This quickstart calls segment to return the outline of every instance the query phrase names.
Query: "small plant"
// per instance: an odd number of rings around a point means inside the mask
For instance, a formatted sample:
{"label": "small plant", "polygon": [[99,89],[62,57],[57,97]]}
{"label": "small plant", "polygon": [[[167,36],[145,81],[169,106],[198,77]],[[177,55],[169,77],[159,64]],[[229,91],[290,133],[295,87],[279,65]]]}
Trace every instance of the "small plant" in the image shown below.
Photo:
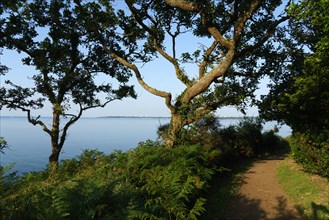
{"label": "small plant", "polygon": [[0,136],[0,153],[4,153],[4,149],[8,148],[8,145],[6,141],[3,137]]}

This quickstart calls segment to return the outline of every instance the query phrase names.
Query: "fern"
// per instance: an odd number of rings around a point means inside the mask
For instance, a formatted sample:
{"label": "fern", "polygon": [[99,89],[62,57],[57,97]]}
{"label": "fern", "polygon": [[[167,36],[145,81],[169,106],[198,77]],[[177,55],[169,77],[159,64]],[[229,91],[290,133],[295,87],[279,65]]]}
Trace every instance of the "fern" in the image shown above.
{"label": "fern", "polygon": [[[85,151],[80,157],[63,161],[59,167],[59,172],[55,175],[50,176],[48,171],[27,174],[21,178],[13,181],[8,187],[0,182],[0,192],[4,197],[0,198],[1,204],[10,204],[4,211],[0,211],[2,219],[91,219],[99,218],[108,219],[196,219],[204,210],[204,200],[200,196],[214,172],[212,168],[208,168],[208,152],[199,146],[182,146],[170,149],[145,142],[135,149],[125,152],[117,151],[109,155],[105,155],[96,151]],[[17,189],[12,195],[4,193],[8,188],[11,193]]]}
{"label": "fern", "polygon": [[202,212],[206,212],[205,211],[204,205],[206,201],[204,198],[198,198],[195,203],[193,207],[190,211],[186,219],[197,220],[197,217],[200,216],[201,216]]}

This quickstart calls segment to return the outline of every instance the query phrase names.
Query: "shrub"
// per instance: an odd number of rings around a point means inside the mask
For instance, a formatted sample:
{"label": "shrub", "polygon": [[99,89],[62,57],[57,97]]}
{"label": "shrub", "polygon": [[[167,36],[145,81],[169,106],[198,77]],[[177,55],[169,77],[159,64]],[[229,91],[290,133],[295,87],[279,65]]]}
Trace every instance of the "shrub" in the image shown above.
{"label": "shrub", "polygon": [[[197,219],[204,210],[205,199],[201,196],[216,170],[221,170],[219,166],[225,165],[229,162],[235,163],[242,157],[249,157],[260,151],[262,144],[261,126],[258,122],[251,120],[246,120],[235,126],[221,128],[216,118],[207,118],[188,128],[185,143],[193,144],[167,148],[159,142],[148,141],[141,143],[137,147],[126,152],[116,151],[108,155],[94,150],[86,150],[79,157],[63,161],[59,164],[58,171],[54,176],[48,169],[41,172],[29,173],[19,178],[10,178],[10,176],[0,176],[0,219],[143,219]],[[267,133],[264,140],[271,143],[277,140],[273,133]],[[275,147],[268,145],[269,148]]]}
{"label": "shrub", "polygon": [[231,156],[244,158],[245,157],[251,157],[260,152],[262,144],[262,135],[261,131],[262,127],[261,123],[252,119],[246,119],[242,121],[237,125],[232,125],[222,129],[219,132],[221,147],[225,153]]}
{"label": "shrub", "polygon": [[289,149],[289,145],[287,141],[281,137],[275,134],[275,131],[271,130],[269,131],[265,131],[262,135],[262,151],[265,152],[270,152],[268,153],[275,152]]}
{"label": "shrub", "polygon": [[201,193],[206,187],[214,171],[209,160],[213,153],[205,150],[199,146],[180,146],[176,148],[167,148],[156,142],[149,142],[141,143],[137,148],[125,152],[117,151],[107,155],[97,151],[86,150],[79,157],[62,161],[59,165],[57,174],[51,175],[48,169],[41,172],[29,173],[10,182],[4,180],[4,176],[0,175],[0,202],[1,206],[0,213],[0,219],[95,219],[99,218],[110,219],[140,219],[144,218],[163,219],[173,218],[178,219],[196,219],[204,209],[205,199],[201,197]]}
{"label": "shrub", "polygon": [[[199,144],[206,148],[210,148],[218,146],[219,141],[218,136],[218,132],[221,126],[218,119],[212,114],[208,114],[195,122],[183,128],[181,132],[180,139],[176,141],[181,145],[194,145]],[[167,138],[167,133],[169,128],[169,124],[165,124],[158,127],[157,133],[160,140],[165,141]]]}
{"label": "shrub", "polygon": [[324,177],[329,178],[329,140],[321,142],[313,139],[310,135],[298,133],[294,133],[290,141],[291,153],[294,159],[303,166],[305,170],[309,172],[318,174]]}
{"label": "shrub", "polygon": [[196,219],[204,210],[203,205],[205,201],[199,194],[204,190],[214,171],[208,167],[207,154],[200,146],[179,146],[174,148],[156,147],[143,143],[139,147],[129,153],[131,163],[128,166],[133,178],[132,181],[139,194],[139,199],[131,202],[129,208],[129,218],[144,219]]}
{"label": "shrub", "polygon": [[37,172],[29,173],[19,178],[6,187],[11,193],[0,198],[0,203],[2,207],[0,214],[0,219],[92,219],[100,217],[108,216],[115,207],[116,202],[112,198],[113,192],[112,188],[118,177],[114,178],[114,174],[109,175],[108,169],[110,158],[97,151],[84,151],[80,157],[64,161],[59,165],[59,169],[56,175],[51,175],[48,169],[41,172]]}
{"label": "shrub", "polygon": [[[207,149],[212,151],[217,150],[216,154],[212,158],[212,162],[214,166],[229,166],[234,165],[235,161],[240,160],[238,159],[253,157],[259,154],[277,152],[275,151],[286,149],[288,145],[285,140],[275,134],[275,130],[273,130],[262,133],[262,125],[260,120],[251,118],[245,118],[236,125],[231,125],[227,127],[221,127],[219,120],[212,114],[200,119],[188,127],[184,129],[184,140],[179,141],[188,145],[193,145],[197,144],[202,146],[205,150]],[[159,128],[159,134],[163,134],[162,132],[167,128],[164,126]]]}

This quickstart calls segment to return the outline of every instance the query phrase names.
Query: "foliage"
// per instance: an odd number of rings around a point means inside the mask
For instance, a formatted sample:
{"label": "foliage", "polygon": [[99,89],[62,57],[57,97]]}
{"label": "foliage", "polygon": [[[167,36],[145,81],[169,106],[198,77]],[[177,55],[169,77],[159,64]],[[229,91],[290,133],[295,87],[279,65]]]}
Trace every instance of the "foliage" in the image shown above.
{"label": "foliage", "polygon": [[8,145],[5,139],[1,136],[0,137],[0,153],[4,153],[4,149],[8,148]]}
{"label": "foliage", "polygon": [[292,156],[298,163],[302,164],[303,168],[309,172],[318,174],[324,177],[329,178],[329,141],[321,142],[314,140],[312,136],[307,135],[300,133],[295,133],[290,140],[291,152]]}
{"label": "foliage", "polygon": [[[260,122],[248,118],[236,125],[222,128],[218,122],[218,118],[210,116],[189,127],[186,131],[185,145],[181,145],[174,148],[168,148],[159,142],[148,141],[141,143],[137,147],[126,152],[116,151],[108,155],[95,150],[86,150],[79,156],[75,158],[61,161],[57,173],[52,173],[50,167],[41,172],[28,173],[21,177],[3,172],[0,177],[0,219],[7,219],[198,219],[206,212],[205,207],[212,207],[207,201],[209,185],[217,181],[213,179],[215,173],[220,173],[225,170],[233,169],[241,158],[250,157],[264,151],[269,151],[273,148],[277,149],[279,145],[271,145],[264,147],[266,143],[270,143],[274,140],[281,140],[272,132],[267,132],[262,135]],[[225,200],[229,189],[219,185],[223,197],[218,197],[217,200]]]}
{"label": "foliage", "polygon": [[[132,211],[130,216],[135,218],[142,219],[196,219],[204,210],[203,205],[205,201],[199,194],[207,186],[207,182],[211,177],[213,171],[207,167],[207,154],[202,152],[201,148],[197,146],[190,146],[188,147],[180,146],[174,149],[166,149],[165,147],[157,148],[145,145],[137,149],[132,156],[135,158],[141,157],[145,160],[136,160],[137,169],[141,169],[140,174],[134,182],[136,187],[140,188],[142,202],[138,204],[132,202],[130,208]],[[149,154],[153,151],[153,155]]]}
{"label": "foliage", "polygon": [[209,114],[192,123],[194,124],[189,125],[186,139],[188,143],[192,144],[196,144],[198,143],[200,144],[207,149],[210,149],[215,147],[219,145],[219,136],[218,134],[221,128],[220,120],[214,115],[213,114]]}
{"label": "foliage", "polygon": [[[201,144],[204,148],[209,149],[218,146],[219,142],[219,138],[218,134],[221,127],[219,120],[215,115],[211,114],[207,114],[199,119],[193,123],[188,125],[181,129],[179,137],[177,137],[176,143],[183,145],[190,145]],[[158,127],[158,136],[164,143],[167,138],[170,124],[166,124]]]}
{"label": "foliage", "polygon": [[260,106],[261,112],[261,116],[269,120],[277,120],[283,122],[292,127],[294,135],[292,145],[293,154],[294,158],[304,166],[306,170],[328,176],[328,163],[329,153],[328,149],[329,133],[329,121],[327,116],[329,112],[329,68],[328,64],[329,46],[329,31],[328,26],[329,2],[324,0],[318,1],[303,0],[298,4],[294,4],[289,8],[289,12],[292,17],[289,26],[292,39],[286,42],[287,53],[290,57],[295,56],[292,60],[286,60],[289,64],[286,69],[285,74],[281,75],[280,80],[275,80],[271,88],[269,95],[263,97],[263,101]]}
{"label": "foliage", "polygon": [[262,137],[262,147],[266,152],[273,153],[278,153],[278,151],[285,152],[290,149],[289,144],[289,143],[286,139],[275,134],[275,130],[269,130],[271,131],[267,131],[263,132]]}
{"label": "foliage", "polygon": [[3,75],[9,71],[7,70],[9,70],[7,66],[1,64],[1,59],[2,51],[0,48],[0,76]]}
{"label": "foliage", "polygon": [[219,133],[220,139],[221,141],[219,146],[222,151],[223,157],[223,161],[229,163],[230,160],[235,160],[246,157],[252,157],[256,155],[260,152],[262,145],[262,135],[261,131],[262,127],[260,123],[255,121],[252,119],[247,119],[240,122],[236,125],[231,125],[227,127],[220,130]]}
{"label": "foliage", "polygon": [[[286,46],[288,55],[296,58],[290,60],[288,59],[284,62],[289,63],[284,74],[282,74],[280,79],[275,81],[271,87],[269,95],[263,97],[264,101],[261,105],[261,116],[270,120],[277,120],[282,121],[291,127],[294,132],[299,132],[317,135],[328,132],[329,126],[327,114],[329,107],[329,94],[328,90],[329,82],[329,77],[328,54],[329,49],[328,26],[329,19],[328,14],[328,1],[314,1],[304,0],[298,5],[292,5],[288,11],[292,17],[289,25],[291,37]],[[296,43],[292,44],[293,40]]]}
{"label": "foliage", "polygon": [[97,219],[101,218],[110,219],[195,219],[204,211],[205,199],[201,197],[201,192],[205,190],[214,172],[213,168],[209,168],[208,153],[198,146],[181,146],[174,149],[168,149],[153,142],[142,143],[135,149],[124,153],[119,151],[106,155],[97,151],[84,151],[79,157],[63,161],[59,166],[57,175],[50,176],[50,170],[27,174],[6,185],[2,184],[0,192],[2,196],[0,200],[1,208],[0,215],[1,219]]}
{"label": "foliage", "polygon": [[[62,0],[50,1],[36,0],[29,1],[24,4],[10,4],[5,0],[5,9],[1,8],[0,31],[0,48],[4,48],[22,53],[26,56],[22,59],[22,63],[27,66],[34,66],[37,72],[31,78],[35,85],[30,89],[6,80],[7,87],[0,87],[0,109],[4,107],[21,110],[27,113],[28,121],[34,125],[40,125],[45,132],[50,136],[52,147],[52,154],[49,159],[57,164],[59,154],[64,144],[68,128],[78,120],[84,111],[92,108],[103,107],[111,101],[129,96],[136,97],[132,86],[126,85],[131,74],[129,69],[115,60],[103,49],[101,45],[87,36],[87,31],[83,22],[72,1]],[[39,117],[32,117],[34,109],[44,108],[45,103],[50,103],[52,108],[53,123],[49,128]],[[98,76],[108,77],[108,81],[99,83]],[[109,82],[111,78],[115,79],[113,85]]]}
{"label": "foliage", "polygon": [[[228,105],[240,106],[241,111],[246,104],[246,101],[254,98],[254,92],[257,88],[257,84],[260,78],[267,72],[278,69],[275,42],[279,41],[284,30],[276,27],[289,18],[283,12],[278,15],[275,11],[283,3],[279,0],[271,1],[256,0],[252,1],[182,1],[141,1],[126,1],[126,10],[117,9],[107,2],[99,1],[83,5],[76,1],[88,27],[90,36],[99,41],[110,55],[119,62],[129,68],[134,72],[138,82],[144,89],[154,95],[164,98],[166,105],[171,113],[171,120],[165,142],[168,146],[178,145],[182,129],[187,125],[192,123],[218,108]],[[183,85],[183,89],[177,94],[158,89],[147,83],[142,76],[142,69],[137,61],[145,64],[154,60],[159,57],[166,61],[169,66],[173,67],[176,78]],[[115,25],[103,17],[112,16],[118,17]],[[184,39],[189,39],[194,43],[186,47]],[[112,42],[117,42],[113,46]]]}
{"label": "foliage", "polygon": [[[237,124],[224,127],[220,124],[220,120],[213,115],[210,114],[205,117],[200,119],[182,130],[183,135],[181,135],[180,143],[188,145],[198,144],[202,146],[206,149],[211,150],[212,154],[212,163],[216,164],[219,163],[226,166],[231,164],[230,161],[233,161],[248,157],[254,157],[266,153],[274,153],[288,148],[288,143],[282,138],[276,135],[277,129],[262,132],[262,121],[256,118],[246,118],[242,120]],[[158,128],[158,132],[160,139],[164,133],[165,135],[169,125],[164,125]]]}

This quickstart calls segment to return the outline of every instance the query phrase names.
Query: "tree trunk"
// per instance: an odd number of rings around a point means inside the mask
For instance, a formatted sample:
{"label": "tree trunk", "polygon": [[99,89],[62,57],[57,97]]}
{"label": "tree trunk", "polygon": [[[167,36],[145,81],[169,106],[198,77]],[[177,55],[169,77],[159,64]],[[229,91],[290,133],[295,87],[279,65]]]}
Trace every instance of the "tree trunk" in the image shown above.
{"label": "tree trunk", "polygon": [[59,156],[61,149],[58,145],[57,142],[56,143],[52,143],[52,152],[50,156],[49,157],[49,162],[51,173],[55,173],[57,171],[58,165]]}
{"label": "tree trunk", "polygon": [[167,139],[166,138],[165,142],[168,147],[172,147],[180,143],[180,142],[182,138],[182,130],[184,126],[183,120],[182,116],[178,113],[172,113],[171,116],[170,126],[169,127]]}
{"label": "tree trunk", "polygon": [[57,171],[59,156],[60,153],[62,148],[59,143],[59,137],[60,131],[59,127],[60,121],[60,114],[58,111],[54,110],[53,115],[53,120],[51,134],[51,138],[52,152],[50,156],[49,157],[49,163],[52,174],[53,173]]}

